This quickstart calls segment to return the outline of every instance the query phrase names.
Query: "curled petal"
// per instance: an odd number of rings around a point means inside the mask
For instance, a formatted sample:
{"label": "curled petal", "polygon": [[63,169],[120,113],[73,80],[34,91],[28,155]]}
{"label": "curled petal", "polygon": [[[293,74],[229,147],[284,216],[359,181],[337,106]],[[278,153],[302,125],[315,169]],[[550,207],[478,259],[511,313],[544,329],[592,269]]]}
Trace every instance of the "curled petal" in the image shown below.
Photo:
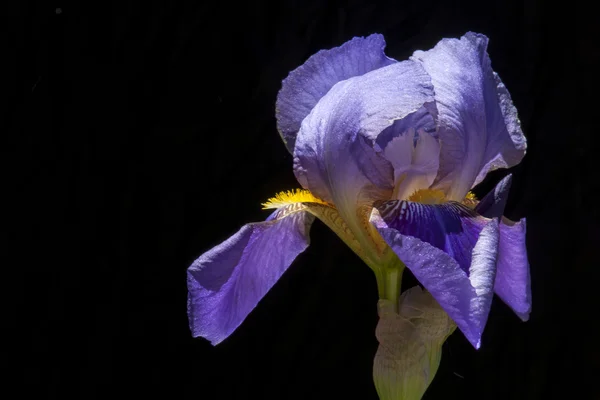
{"label": "curled petal", "polygon": [[514,166],[521,160],[525,153],[526,141],[521,130],[516,110],[506,88],[492,69],[487,50],[488,39],[482,34],[468,33],[460,39],[443,39],[432,50],[415,52],[412,59],[421,63],[431,77],[435,91],[435,97],[439,115],[439,127],[438,132],[441,142],[440,168],[434,187],[446,191],[448,199],[460,201],[473,186],[481,181],[489,171],[497,168]]}
{"label": "curled petal", "polygon": [[227,338],[242,322],[291,264],[299,253],[305,250],[309,244],[309,229],[315,217],[304,211],[294,212],[280,219],[281,210],[277,210],[264,222],[246,224],[235,234],[224,242],[200,256],[188,269],[188,314],[191,330],[194,337],[202,336],[215,345]]}
{"label": "curled petal", "polygon": [[356,37],[340,46],[329,50],[322,50],[310,57],[303,65],[292,71],[282,83],[282,87],[277,97],[276,108],[277,126],[284,142],[289,151],[293,153],[296,137],[301,125],[302,120],[307,116],[317,103],[336,83],[349,78],[362,75],[370,71],[395,63],[396,61],[384,55],[385,41],[382,35],[374,34],[365,38]]}
{"label": "curled petal", "polygon": [[[489,220],[469,217],[461,207],[459,213],[453,205],[408,207],[414,203],[400,201],[387,203],[400,203],[399,212],[380,206],[372,212],[371,221],[386,242],[421,283],[432,295],[453,320],[475,348],[479,348],[492,301],[498,248],[498,223],[496,219]],[[473,239],[477,238],[473,246],[465,245]],[[402,214],[402,204],[407,205]],[[409,221],[405,225],[400,221]],[[420,235],[422,239],[412,235]]]}
{"label": "curled petal", "polygon": [[475,207],[475,211],[481,215],[488,218],[493,218],[502,217],[504,211],[512,181],[512,176],[510,173],[498,183],[493,190],[488,193]]}

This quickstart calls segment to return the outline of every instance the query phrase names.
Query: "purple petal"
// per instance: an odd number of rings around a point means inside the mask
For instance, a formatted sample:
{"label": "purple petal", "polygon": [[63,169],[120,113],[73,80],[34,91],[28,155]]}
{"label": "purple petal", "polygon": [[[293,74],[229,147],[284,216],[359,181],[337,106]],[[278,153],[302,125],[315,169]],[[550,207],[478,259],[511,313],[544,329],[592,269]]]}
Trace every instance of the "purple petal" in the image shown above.
{"label": "purple petal", "polygon": [[468,272],[463,269],[455,259],[445,252],[434,246],[413,236],[405,235],[388,225],[388,220],[374,212],[371,221],[387,243],[421,283],[455,322],[473,346],[479,349],[481,342],[481,338],[488,316],[493,296],[493,288],[496,270],[496,262],[498,246],[498,220],[491,220],[482,228],[476,243],[472,250],[472,257]]}
{"label": "purple petal", "polygon": [[317,103],[337,82],[353,77],[362,75],[373,70],[395,63],[396,61],[385,56],[384,52],[385,44],[383,36],[378,34],[374,34],[364,38],[360,37],[354,38],[341,46],[328,50],[322,50],[310,57],[303,65],[292,71],[282,83],[282,87],[278,95],[276,105],[276,113],[278,129],[289,151],[293,153],[296,137],[301,125],[302,120],[307,116]]}
{"label": "purple petal", "polygon": [[498,183],[493,190],[486,195],[475,207],[475,211],[481,215],[488,218],[501,217],[503,214],[512,181],[512,176],[510,173]]}
{"label": "purple petal", "polygon": [[396,120],[400,120],[433,103],[433,93],[429,77],[418,63],[406,61],[375,70],[359,77],[355,77],[338,83],[322,98],[303,122],[297,138],[295,150],[295,173],[300,183],[321,198],[334,203],[342,216],[351,225],[358,200],[364,188],[370,185],[386,188],[393,186],[393,175],[391,166],[373,147],[378,135]]}
{"label": "purple petal", "polygon": [[437,136],[436,130],[437,128],[437,109],[434,103],[426,103],[423,107],[413,113],[402,119],[394,121],[393,124],[381,132],[377,138],[377,145],[382,149],[386,148],[390,141],[401,135],[413,128],[417,132],[424,131]]}
{"label": "purple petal", "polygon": [[[531,307],[530,272],[525,241],[526,227],[525,219],[515,223],[504,218],[500,218],[500,225],[499,252],[497,264],[497,274],[494,289],[500,298],[524,321],[528,320]],[[487,218],[502,217],[511,182],[511,174],[497,184],[495,188],[482,199],[474,210]]]}
{"label": "purple petal", "polygon": [[243,226],[234,236],[200,256],[188,269],[188,314],[191,330],[194,337],[201,336],[211,341],[213,345],[220,343],[234,331],[293,262],[297,255],[306,249],[309,244],[309,229],[315,217],[305,212],[298,212],[281,219],[273,219],[278,210],[266,222],[252,223]]}
{"label": "purple petal", "polygon": [[460,39],[443,39],[432,50],[415,52],[412,58],[422,64],[431,77],[435,91],[435,97],[439,115],[439,136],[442,142],[440,160],[440,168],[434,186],[447,192],[449,200],[462,200],[471,187],[480,182],[490,170],[512,166],[520,162],[525,153],[526,141],[521,130],[516,110],[505,87],[491,68],[490,60],[486,51],[488,40],[484,35],[468,33]]}
{"label": "purple petal", "polygon": [[418,203],[414,202],[393,200],[379,203],[375,205],[388,227],[403,235],[415,237],[443,251],[454,258],[463,271],[468,272],[472,262],[472,252],[478,240],[481,230],[490,222],[468,208],[458,203],[452,202],[436,205]]}
{"label": "purple petal", "polygon": [[500,223],[499,254],[497,264],[497,272],[494,290],[503,301],[524,321],[528,321],[531,308],[531,299],[530,272],[525,242],[526,228],[526,223],[524,218],[518,222],[513,224]]}

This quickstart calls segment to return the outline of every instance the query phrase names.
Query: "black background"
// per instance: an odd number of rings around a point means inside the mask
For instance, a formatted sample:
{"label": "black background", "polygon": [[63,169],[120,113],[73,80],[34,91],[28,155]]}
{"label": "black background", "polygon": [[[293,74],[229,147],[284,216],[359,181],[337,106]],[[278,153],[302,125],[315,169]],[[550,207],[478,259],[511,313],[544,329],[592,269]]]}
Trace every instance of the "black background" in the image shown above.
{"label": "black background", "polygon": [[[452,2],[446,1],[296,1],[233,3],[226,1],[206,2],[23,2],[10,4],[4,29],[6,113],[2,121],[6,130],[4,197],[12,202],[4,209],[8,227],[4,241],[16,258],[4,268],[3,284],[10,294],[3,319],[6,331],[15,332],[16,341],[6,343],[21,398],[36,394],[41,398],[298,399],[377,399],[370,372],[376,348],[376,283],[369,269],[318,221],[312,226],[312,243],[232,337],[214,349],[205,339],[191,339],[186,316],[186,268],[198,255],[232,235],[242,224],[266,218],[259,204],[277,191],[298,187],[292,172],[292,161],[275,130],[274,103],[282,79],[314,52],[375,31],[386,35],[388,56],[405,60],[414,50],[431,48],[441,37],[457,37],[470,30],[488,35],[493,66],[512,94],[530,147],[524,161],[512,170],[514,180],[506,214],[513,219],[526,217],[533,286],[533,311],[530,321],[522,324],[499,299],[495,299],[480,351],[475,351],[458,331],[445,344],[441,367],[425,398],[496,399],[540,399],[569,394],[568,398],[597,398],[598,346],[598,298],[592,273],[599,266],[592,254],[598,238],[592,172],[597,170],[592,143],[593,129],[583,129],[582,121],[598,118],[579,109],[588,90],[585,75],[599,55],[590,35],[581,31],[593,26],[571,16],[574,5],[529,1]],[[507,172],[493,173],[475,192],[482,195]],[[586,57],[577,60],[575,54],[583,49]]]}

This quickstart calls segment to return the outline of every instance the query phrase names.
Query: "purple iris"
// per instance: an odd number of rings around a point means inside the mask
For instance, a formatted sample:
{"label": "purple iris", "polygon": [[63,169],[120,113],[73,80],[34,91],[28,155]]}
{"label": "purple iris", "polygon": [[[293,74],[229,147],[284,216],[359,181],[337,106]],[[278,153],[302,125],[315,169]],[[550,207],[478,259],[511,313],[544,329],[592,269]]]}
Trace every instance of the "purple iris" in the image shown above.
{"label": "purple iris", "polygon": [[401,270],[405,265],[454,321],[474,347],[479,348],[494,292],[525,321],[531,309],[529,268],[525,246],[525,221],[511,222],[502,216],[510,183],[510,175],[479,202],[468,192],[491,170],[516,165],[525,154],[526,144],[510,95],[491,65],[486,51],[488,40],[484,35],[468,33],[460,39],[444,39],[429,51],[416,51],[408,61],[399,62],[384,55],[385,42],[381,35],[355,38],[337,48],[318,52],[287,76],[276,101],[278,130],[294,159],[294,173],[304,190],[279,194],[265,205],[276,210],[263,222],[247,224],[226,241],[200,256],[188,269],[188,315],[193,336],[202,336],[217,345],[235,330],[302,251],[309,245],[309,231],[315,216],[327,224],[372,268],[377,278],[381,298],[397,301]]}

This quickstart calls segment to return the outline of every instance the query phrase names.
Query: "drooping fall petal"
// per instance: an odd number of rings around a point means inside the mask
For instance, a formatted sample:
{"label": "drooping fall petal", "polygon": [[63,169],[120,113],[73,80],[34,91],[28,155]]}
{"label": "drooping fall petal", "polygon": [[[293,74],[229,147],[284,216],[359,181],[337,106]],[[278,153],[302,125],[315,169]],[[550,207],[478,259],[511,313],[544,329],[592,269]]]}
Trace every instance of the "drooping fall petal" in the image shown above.
{"label": "drooping fall petal", "polygon": [[389,228],[395,229],[403,235],[415,237],[443,251],[454,259],[464,272],[468,272],[472,262],[472,253],[482,230],[490,221],[480,216],[472,210],[461,204],[452,202],[441,204],[424,204],[408,201],[392,201],[376,203],[376,207]]}
{"label": "drooping fall petal", "polygon": [[227,338],[242,322],[291,264],[299,253],[305,250],[309,244],[309,229],[315,217],[304,211],[292,213],[283,218],[276,218],[280,211],[276,211],[264,222],[247,224],[227,240],[200,256],[188,269],[188,315],[193,337],[201,336],[209,340],[214,346]]}
{"label": "drooping fall petal", "polygon": [[496,279],[494,289],[496,293],[522,320],[527,321],[531,308],[531,293],[530,272],[525,241],[526,231],[526,223],[525,219],[515,222],[502,218],[511,182],[511,174],[498,183],[494,189],[482,199],[474,210],[487,218],[500,218],[499,233],[500,231]]}
{"label": "drooping fall petal", "polygon": [[[425,205],[403,201],[395,201],[395,207],[380,206],[371,214],[371,221],[386,242],[420,282],[432,295],[453,320],[475,348],[479,348],[492,301],[498,248],[498,223],[496,219],[486,220],[453,211],[454,205]],[[465,244],[474,239],[476,243],[468,248]],[[421,239],[412,235],[420,235],[426,239]],[[434,244],[425,241],[430,239]]]}
{"label": "drooping fall petal", "polygon": [[502,222],[500,226],[499,255],[497,263],[497,272],[494,290],[503,301],[524,321],[528,321],[531,310],[531,283],[529,266],[525,239],[526,229],[526,221],[523,219],[513,224]]}

